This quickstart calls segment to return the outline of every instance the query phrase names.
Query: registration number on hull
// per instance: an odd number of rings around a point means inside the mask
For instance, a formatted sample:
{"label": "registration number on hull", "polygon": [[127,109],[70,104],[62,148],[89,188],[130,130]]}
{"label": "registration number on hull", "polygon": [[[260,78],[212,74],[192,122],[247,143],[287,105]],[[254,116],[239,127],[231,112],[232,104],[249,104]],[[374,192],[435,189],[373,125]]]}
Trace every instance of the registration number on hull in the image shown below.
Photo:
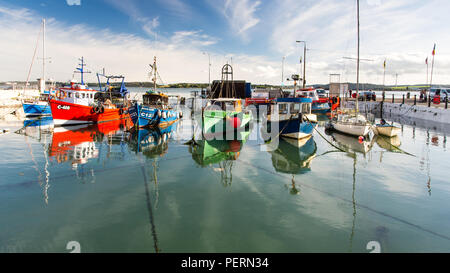
{"label": "registration number on hull", "polygon": [[58,104],[57,109],[64,110],[70,110],[70,106],[66,105],[59,105]]}

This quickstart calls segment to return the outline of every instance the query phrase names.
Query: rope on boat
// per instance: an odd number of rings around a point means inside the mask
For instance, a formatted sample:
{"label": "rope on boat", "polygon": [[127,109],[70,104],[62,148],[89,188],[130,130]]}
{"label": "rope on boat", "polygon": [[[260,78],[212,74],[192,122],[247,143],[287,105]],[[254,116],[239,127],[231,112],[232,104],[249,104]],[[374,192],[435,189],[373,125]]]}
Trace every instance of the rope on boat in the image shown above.
{"label": "rope on boat", "polygon": [[259,145],[263,145],[266,144],[271,143],[272,139],[274,139],[278,138],[290,122],[294,116],[295,115],[291,115],[288,121],[284,126],[274,138],[272,138],[266,142],[265,142]]}
{"label": "rope on boat", "polygon": [[[313,127],[314,129],[319,135],[320,136],[327,142],[332,146],[342,152],[347,152],[345,153],[349,152],[335,145],[326,138],[320,133],[314,125]],[[312,123],[305,114],[306,121],[307,120],[312,126]]]}

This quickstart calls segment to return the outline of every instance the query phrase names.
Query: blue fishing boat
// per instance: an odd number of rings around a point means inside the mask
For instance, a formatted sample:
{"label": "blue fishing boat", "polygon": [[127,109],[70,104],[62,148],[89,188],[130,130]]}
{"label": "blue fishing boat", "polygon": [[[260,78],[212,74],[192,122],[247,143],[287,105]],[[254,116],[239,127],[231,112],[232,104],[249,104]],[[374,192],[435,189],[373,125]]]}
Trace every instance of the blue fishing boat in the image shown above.
{"label": "blue fishing boat", "polygon": [[168,142],[177,128],[177,123],[173,123],[173,124],[165,128],[145,128],[133,131],[132,138],[132,142],[135,152],[143,152],[146,156],[154,157],[149,155],[160,156],[166,153],[168,146]]}
{"label": "blue fishing boat", "polygon": [[165,128],[177,122],[182,116],[182,112],[179,112],[173,109],[169,106],[169,96],[156,90],[157,69],[156,64],[156,58],[155,56],[153,65],[150,65],[152,69],[153,75],[154,89],[146,92],[143,96],[143,101],[141,105],[137,101],[132,104],[128,111],[134,124],[140,128],[153,127]]}
{"label": "blue fishing boat", "polygon": [[300,140],[311,136],[314,129],[317,124],[317,117],[315,114],[311,114],[311,110],[312,98],[277,98],[271,108],[270,115],[268,115],[268,129],[271,133],[273,130],[277,130],[278,134],[284,137]]}

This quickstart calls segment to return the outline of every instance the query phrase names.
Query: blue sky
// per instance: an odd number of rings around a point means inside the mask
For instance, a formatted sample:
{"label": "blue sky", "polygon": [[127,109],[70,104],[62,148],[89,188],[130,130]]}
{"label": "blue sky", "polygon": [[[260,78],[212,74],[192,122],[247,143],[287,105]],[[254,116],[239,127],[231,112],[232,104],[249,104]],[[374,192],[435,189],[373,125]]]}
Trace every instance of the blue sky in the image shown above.
{"label": "blue sky", "polygon": [[[148,81],[148,65],[156,54],[160,68],[160,73],[165,83],[184,82],[208,82],[208,53],[211,57],[212,80],[220,78],[220,67],[227,62],[232,63],[235,70],[235,78],[257,83],[281,84],[282,58],[284,58],[284,79],[289,75],[300,72],[299,59],[303,52],[303,44],[297,44],[296,40],[307,40],[307,83],[327,83],[331,73],[341,74],[341,81],[355,81],[355,62],[342,57],[354,57],[356,53],[356,0],[285,0],[273,1],[251,0],[200,0],[192,1],[170,0],[0,0],[0,30],[8,39],[0,46],[1,70],[0,81],[15,80],[25,80],[30,63],[42,18],[47,18],[46,45],[47,55],[52,58],[48,66],[47,77],[62,81],[70,79],[78,57],[84,56],[93,72],[105,67],[108,73],[124,74],[129,81]],[[450,5],[449,1],[441,0],[422,1],[418,0],[361,0],[361,57],[371,60],[361,63],[361,82],[382,83],[383,61],[387,58],[386,83],[393,84],[397,73],[399,84],[425,83],[426,79],[425,58],[430,57],[433,44],[437,43],[433,83],[450,84],[450,39],[447,34],[450,30],[447,15]],[[32,71],[32,79],[39,77],[41,71],[38,59]],[[43,52],[39,46],[38,57]]]}

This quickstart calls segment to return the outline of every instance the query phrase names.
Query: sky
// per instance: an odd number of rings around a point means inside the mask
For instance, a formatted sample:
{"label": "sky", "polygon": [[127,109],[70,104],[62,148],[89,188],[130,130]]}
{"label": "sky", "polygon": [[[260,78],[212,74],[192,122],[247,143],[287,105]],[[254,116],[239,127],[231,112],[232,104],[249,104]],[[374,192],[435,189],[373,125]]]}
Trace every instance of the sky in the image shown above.
{"label": "sky", "polygon": [[[339,74],[340,82],[356,82],[356,66],[357,26],[356,0],[184,0],[0,0],[0,32],[3,37],[0,47],[0,81],[26,81],[38,37],[39,41],[30,76],[31,81],[41,77],[43,48],[40,33],[42,19],[46,18],[45,47],[46,59],[46,78],[58,81],[67,81],[80,76],[73,73],[78,63],[78,58],[83,56],[91,73],[86,76],[88,82],[96,82],[95,73],[105,68],[107,74],[124,75],[127,81],[150,81],[149,66],[155,55],[163,84],[186,82],[208,82],[208,68],[211,61],[211,80],[221,80],[221,67],[227,63],[233,65],[234,79],[260,84],[293,84],[287,80],[292,74],[302,74],[300,63],[305,43],[295,41],[306,41],[306,84],[329,84],[331,74]],[[360,0],[361,65],[360,70],[360,82],[383,84],[383,63],[386,59],[385,85],[404,84],[423,84],[431,80],[432,48],[436,44],[432,84],[450,84],[450,27],[448,16],[450,0]],[[426,57],[429,64],[427,73]]]}

